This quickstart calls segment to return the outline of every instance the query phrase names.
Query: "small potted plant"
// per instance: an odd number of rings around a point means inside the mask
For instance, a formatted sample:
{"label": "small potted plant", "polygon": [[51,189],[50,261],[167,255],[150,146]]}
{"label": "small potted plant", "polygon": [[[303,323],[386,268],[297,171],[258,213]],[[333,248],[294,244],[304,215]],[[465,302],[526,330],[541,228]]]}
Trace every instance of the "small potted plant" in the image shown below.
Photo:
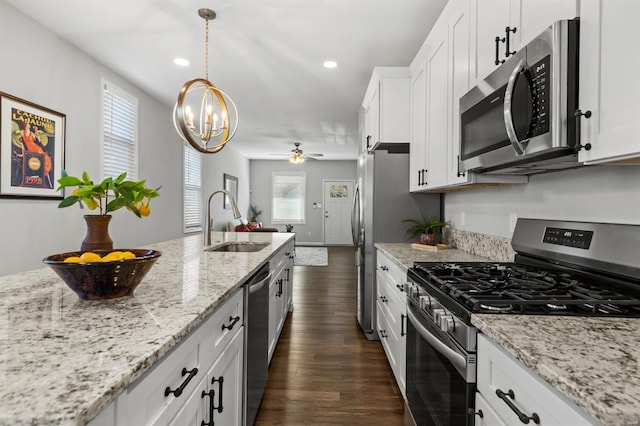
{"label": "small potted plant", "polygon": [[251,222],[253,222],[257,223],[259,219],[259,217],[263,212],[263,210],[259,209],[256,205],[252,205],[251,203],[250,208],[251,218]]}
{"label": "small potted plant", "polygon": [[286,232],[291,232],[294,227],[294,226],[290,224],[286,224],[285,226],[286,230]]}
{"label": "small potted plant", "polygon": [[420,244],[432,245],[436,245],[441,236],[441,228],[448,225],[449,222],[439,220],[437,216],[431,216],[428,220],[422,217],[421,220],[415,219],[406,219],[401,222],[410,224],[410,228],[405,232],[412,237],[419,237]]}
{"label": "small potted plant", "polygon": [[100,249],[109,250],[113,248],[113,243],[108,233],[108,225],[111,218],[110,213],[124,207],[138,217],[148,216],[151,210],[149,204],[151,199],[159,196],[159,188],[153,189],[145,187],[146,180],[136,181],[126,180],[126,172],[115,178],[108,177],[96,185],[84,171],[81,178],[70,176],[63,169],[62,176],[58,181],[59,185],[58,190],[69,187],[76,187],[73,192],[59,203],[58,207],[63,208],[77,203],[81,206],[85,205],[91,210],[99,209],[99,215],[84,215],[87,226],[87,234],[80,250],[85,251]]}

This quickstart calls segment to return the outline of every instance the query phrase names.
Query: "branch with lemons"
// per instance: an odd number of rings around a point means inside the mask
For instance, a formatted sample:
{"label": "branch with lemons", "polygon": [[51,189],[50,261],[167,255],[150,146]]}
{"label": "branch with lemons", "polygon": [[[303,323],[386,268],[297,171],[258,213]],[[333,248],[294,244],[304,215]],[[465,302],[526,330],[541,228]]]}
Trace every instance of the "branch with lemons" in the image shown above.
{"label": "branch with lemons", "polygon": [[148,216],[151,211],[149,204],[151,199],[159,196],[160,186],[156,189],[146,188],[146,180],[136,181],[126,180],[126,172],[115,178],[110,177],[97,184],[92,181],[85,170],[81,178],[70,176],[63,169],[62,176],[58,181],[59,185],[57,191],[70,187],[76,187],[70,196],[63,199],[59,204],[59,208],[67,207],[79,203],[81,207],[84,203],[91,211],[99,207],[100,215],[104,215],[124,207],[139,217]]}

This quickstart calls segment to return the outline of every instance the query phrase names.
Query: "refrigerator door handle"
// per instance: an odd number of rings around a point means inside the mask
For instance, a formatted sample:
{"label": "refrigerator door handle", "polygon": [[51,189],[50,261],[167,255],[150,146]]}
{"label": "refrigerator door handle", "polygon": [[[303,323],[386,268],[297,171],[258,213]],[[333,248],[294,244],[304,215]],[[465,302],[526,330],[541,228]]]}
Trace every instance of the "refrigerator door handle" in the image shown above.
{"label": "refrigerator door handle", "polygon": [[352,237],[353,243],[356,248],[360,245],[359,236],[360,232],[359,203],[359,184],[356,184],[352,208],[351,223]]}

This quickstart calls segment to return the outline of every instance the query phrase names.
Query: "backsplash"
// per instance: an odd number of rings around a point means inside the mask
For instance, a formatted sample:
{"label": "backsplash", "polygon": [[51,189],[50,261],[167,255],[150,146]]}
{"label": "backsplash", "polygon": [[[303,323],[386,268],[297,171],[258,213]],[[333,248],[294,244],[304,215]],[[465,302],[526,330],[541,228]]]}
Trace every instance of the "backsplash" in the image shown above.
{"label": "backsplash", "polygon": [[449,228],[444,228],[444,240],[450,245],[456,248],[470,253],[479,256],[487,257],[493,260],[503,262],[513,262],[516,253],[511,246],[511,240],[507,238],[484,234],[469,231],[465,231]]}

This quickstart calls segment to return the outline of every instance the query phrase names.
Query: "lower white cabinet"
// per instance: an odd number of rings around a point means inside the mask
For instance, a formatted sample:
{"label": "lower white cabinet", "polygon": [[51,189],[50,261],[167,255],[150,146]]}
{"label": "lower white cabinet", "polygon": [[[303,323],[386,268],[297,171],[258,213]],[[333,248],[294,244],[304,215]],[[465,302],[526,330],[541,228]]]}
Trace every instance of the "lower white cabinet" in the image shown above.
{"label": "lower white cabinet", "polygon": [[294,243],[292,241],[286,245],[284,249],[273,257],[270,263],[270,271],[272,277],[269,284],[269,362],[270,362],[289,311],[292,307],[293,275]]}
{"label": "lower white cabinet", "polygon": [[477,379],[476,412],[483,411],[483,417],[476,413],[476,423],[482,425],[511,425],[525,423],[528,417],[530,424],[538,424],[546,426],[561,426],[602,425],[597,420],[588,415],[585,411],[555,389],[536,374],[513,357],[484,334],[479,334],[477,346]]}
{"label": "lower white cabinet", "polygon": [[406,396],[406,306],[406,296],[404,290],[405,272],[379,249],[376,254],[377,260],[376,276],[377,290],[377,329],[379,337],[401,393]]}
{"label": "lower white cabinet", "polygon": [[196,389],[185,403],[178,413],[169,424],[173,426],[196,425],[211,426],[215,424],[224,425],[240,425],[242,421],[242,389],[243,367],[243,332],[238,332],[207,373]]}
{"label": "lower white cabinet", "polygon": [[[243,357],[244,328],[243,289],[239,289],[208,318],[123,392],[93,420],[88,425],[93,426],[189,425],[213,425],[213,420],[219,425],[242,425]],[[212,406],[214,416],[212,421]]]}

